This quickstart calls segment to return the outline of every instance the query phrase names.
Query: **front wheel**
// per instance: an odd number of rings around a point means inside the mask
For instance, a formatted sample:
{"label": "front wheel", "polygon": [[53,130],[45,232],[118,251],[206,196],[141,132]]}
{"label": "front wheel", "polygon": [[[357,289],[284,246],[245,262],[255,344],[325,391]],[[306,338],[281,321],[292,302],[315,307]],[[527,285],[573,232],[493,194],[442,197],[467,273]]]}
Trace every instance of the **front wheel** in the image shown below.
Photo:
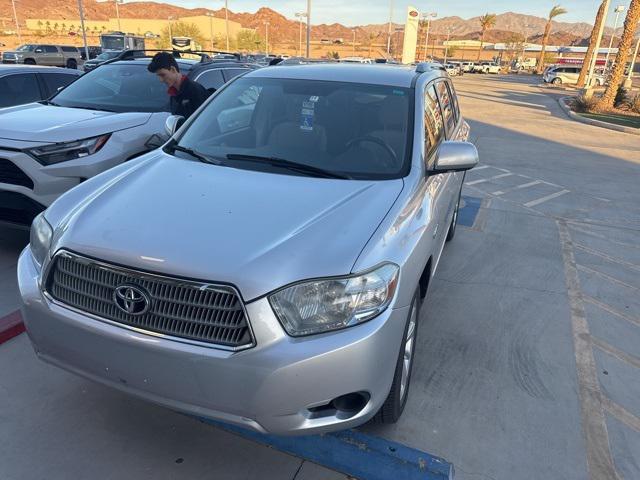
{"label": "front wheel", "polygon": [[561,85],[562,83],[562,82],[561,78],[557,77],[556,78],[555,77],[551,83],[554,85]]}
{"label": "front wheel", "polygon": [[420,292],[419,287],[415,291],[410,307],[398,358],[390,391],[384,403],[373,419],[374,422],[388,424],[396,423],[402,414],[407,401],[415,351],[417,329],[420,306]]}
{"label": "front wheel", "polygon": [[66,67],[70,69],[77,69],[77,64],[76,60],[72,59],[69,59],[67,62]]}

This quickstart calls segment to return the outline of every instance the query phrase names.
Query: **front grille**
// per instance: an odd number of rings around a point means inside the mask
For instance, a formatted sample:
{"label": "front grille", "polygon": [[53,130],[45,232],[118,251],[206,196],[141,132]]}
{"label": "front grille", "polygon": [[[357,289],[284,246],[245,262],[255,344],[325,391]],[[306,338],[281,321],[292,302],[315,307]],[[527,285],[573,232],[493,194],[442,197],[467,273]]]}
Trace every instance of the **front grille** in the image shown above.
{"label": "front grille", "polygon": [[29,177],[17,166],[12,162],[6,159],[0,159],[0,183],[4,183],[21,186],[31,189],[34,189],[34,184],[30,177]]}
{"label": "front grille", "polygon": [[[226,286],[199,283],[138,272],[85,258],[63,251],[54,258],[47,277],[46,290],[49,295],[62,304],[121,325],[159,334],[235,349],[252,345],[253,340],[242,302],[234,289]],[[128,313],[117,306],[114,295],[116,288],[123,285],[134,286],[148,294],[149,306],[147,312],[137,315]]]}

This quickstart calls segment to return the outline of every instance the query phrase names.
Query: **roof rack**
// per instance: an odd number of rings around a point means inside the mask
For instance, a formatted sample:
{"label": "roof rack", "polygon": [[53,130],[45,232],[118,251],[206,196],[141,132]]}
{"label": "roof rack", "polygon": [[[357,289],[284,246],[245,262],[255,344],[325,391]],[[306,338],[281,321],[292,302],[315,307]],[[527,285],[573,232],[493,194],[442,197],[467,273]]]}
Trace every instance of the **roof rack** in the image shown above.
{"label": "roof rack", "polygon": [[173,49],[148,49],[128,49],[121,52],[120,54],[104,63],[110,63],[121,60],[129,60],[139,58],[147,58],[152,55],[147,55],[147,52],[155,52],[153,53],[164,52],[171,53],[176,58],[182,58],[183,55],[194,55],[200,57],[200,62],[202,63],[213,60],[211,54],[217,55],[218,54],[233,55],[236,59],[240,60],[240,54],[223,51],[209,50],[200,50],[194,51],[190,50],[184,51],[180,51]]}
{"label": "roof rack", "polygon": [[446,71],[445,67],[441,64],[437,62],[421,62],[416,64],[416,70],[415,68],[416,73],[426,73],[427,71],[438,70]]}

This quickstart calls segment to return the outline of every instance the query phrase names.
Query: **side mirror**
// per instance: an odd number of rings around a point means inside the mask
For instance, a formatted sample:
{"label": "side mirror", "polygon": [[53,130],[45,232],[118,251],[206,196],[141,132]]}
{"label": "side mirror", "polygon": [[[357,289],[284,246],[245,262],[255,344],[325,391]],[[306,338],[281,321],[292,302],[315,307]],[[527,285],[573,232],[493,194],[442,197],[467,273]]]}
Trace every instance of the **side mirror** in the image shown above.
{"label": "side mirror", "polygon": [[184,123],[185,119],[183,116],[171,115],[166,119],[165,126],[165,130],[167,134],[171,137],[180,127]]}
{"label": "side mirror", "polygon": [[455,171],[465,171],[473,168],[479,163],[479,157],[477,149],[472,143],[459,141],[445,141],[439,147],[433,169],[434,173],[441,173]]}

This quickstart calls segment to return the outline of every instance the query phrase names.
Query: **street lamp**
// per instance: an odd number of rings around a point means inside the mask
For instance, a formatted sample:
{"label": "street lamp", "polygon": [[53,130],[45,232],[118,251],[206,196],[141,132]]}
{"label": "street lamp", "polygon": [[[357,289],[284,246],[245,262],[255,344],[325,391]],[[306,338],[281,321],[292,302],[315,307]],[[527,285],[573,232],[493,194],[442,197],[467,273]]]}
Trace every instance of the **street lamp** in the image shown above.
{"label": "street lamp", "polygon": [[527,29],[535,28],[535,25],[527,24],[525,26],[525,30],[524,41],[522,51],[522,65],[523,63],[524,65],[525,61],[526,50],[528,42],[529,34]]}
{"label": "street lamp", "polygon": [[301,56],[302,54],[302,18],[306,18],[306,13],[304,12],[295,12],[295,17],[299,19],[299,44],[298,55]]}
{"label": "street lamp", "polygon": [[586,81],[587,88],[590,88],[592,84],[595,68],[600,47],[608,14],[610,0],[604,0],[605,3],[604,14],[598,33],[597,39],[591,60],[590,62],[589,69],[587,76],[587,83]]}
{"label": "street lamp", "polygon": [[444,64],[448,63],[447,62],[448,54],[448,50],[450,35],[452,31],[452,29],[450,26],[447,30],[447,39],[445,43],[445,49],[444,60]]}
{"label": "street lamp", "polygon": [[435,12],[429,12],[431,13],[426,13],[422,14],[422,18],[427,21],[427,24],[425,40],[425,56],[424,60],[426,61],[427,60],[428,50],[428,43],[430,27],[431,19],[437,17],[437,13]]}
{"label": "street lamp", "polygon": [[83,40],[85,52],[85,56],[86,60],[90,59],[87,42],[85,26],[84,21],[84,14],[83,9],[82,0],[78,0],[78,5],[80,17],[81,27],[83,35]]}
{"label": "street lamp", "polygon": [[640,49],[640,38],[639,38],[636,44],[632,59],[631,60],[628,73],[626,82],[625,83],[625,87],[630,89],[632,85],[632,78],[633,72],[635,65],[636,59]]}
{"label": "street lamp", "polygon": [[18,35],[19,43],[22,44],[21,35],[19,24],[16,11],[16,0],[12,0],[12,4],[14,19],[15,22],[17,35]]}
{"label": "street lamp", "polygon": [[264,21],[265,29],[266,33],[265,50],[265,56],[268,57],[269,41],[269,28],[270,22],[266,21]]}
{"label": "street lamp", "polygon": [[228,9],[228,0],[224,0],[225,6],[225,22],[226,42],[226,51],[229,51],[230,47],[229,40],[229,30]]}
{"label": "street lamp", "polygon": [[172,32],[172,27],[171,22],[174,18],[175,17],[169,16],[168,19],[169,37],[169,42],[171,47],[173,47]]}
{"label": "street lamp", "polygon": [[625,5],[619,5],[613,10],[616,14],[614,25],[613,32],[611,36],[609,46],[606,54],[605,65],[605,69],[608,69],[610,52],[611,50],[616,31],[620,14],[625,10]]}
{"label": "street lamp", "polygon": [[118,26],[118,30],[122,32],[120,19],[119,12],[119,4],[124,2],[122,1],[124,0],[115,0],[116,12]]}
{"label": "street lamp", "polygon": [[213,26],[213,22],[212,20],[214,16],[212,12],[207,12],[205,15],[209,17],[210,29],[210,41],[211,49],[213,52],[214,48],[214,43]]}
{"label": "street lamp", "polygon": [[310,58],[310,46],[311,24],[311,0],[307,0],[307,9],[306,16],[307,20],[306,41],[306,58]]}
{"label": "street lamp", "polygon": [[392,31],[393,9],[393,0],[390,0],[389,20],[388,24],[388,28],[387,49],[387,58],[390,54],[391,41]]}
{"label": "street lamp", "polygon": [[352,44],[353,56],[355,56],[356,49],[355,44],[356,36],[356,32],[355,27],[352,31],[353,35],[353,40]]}

